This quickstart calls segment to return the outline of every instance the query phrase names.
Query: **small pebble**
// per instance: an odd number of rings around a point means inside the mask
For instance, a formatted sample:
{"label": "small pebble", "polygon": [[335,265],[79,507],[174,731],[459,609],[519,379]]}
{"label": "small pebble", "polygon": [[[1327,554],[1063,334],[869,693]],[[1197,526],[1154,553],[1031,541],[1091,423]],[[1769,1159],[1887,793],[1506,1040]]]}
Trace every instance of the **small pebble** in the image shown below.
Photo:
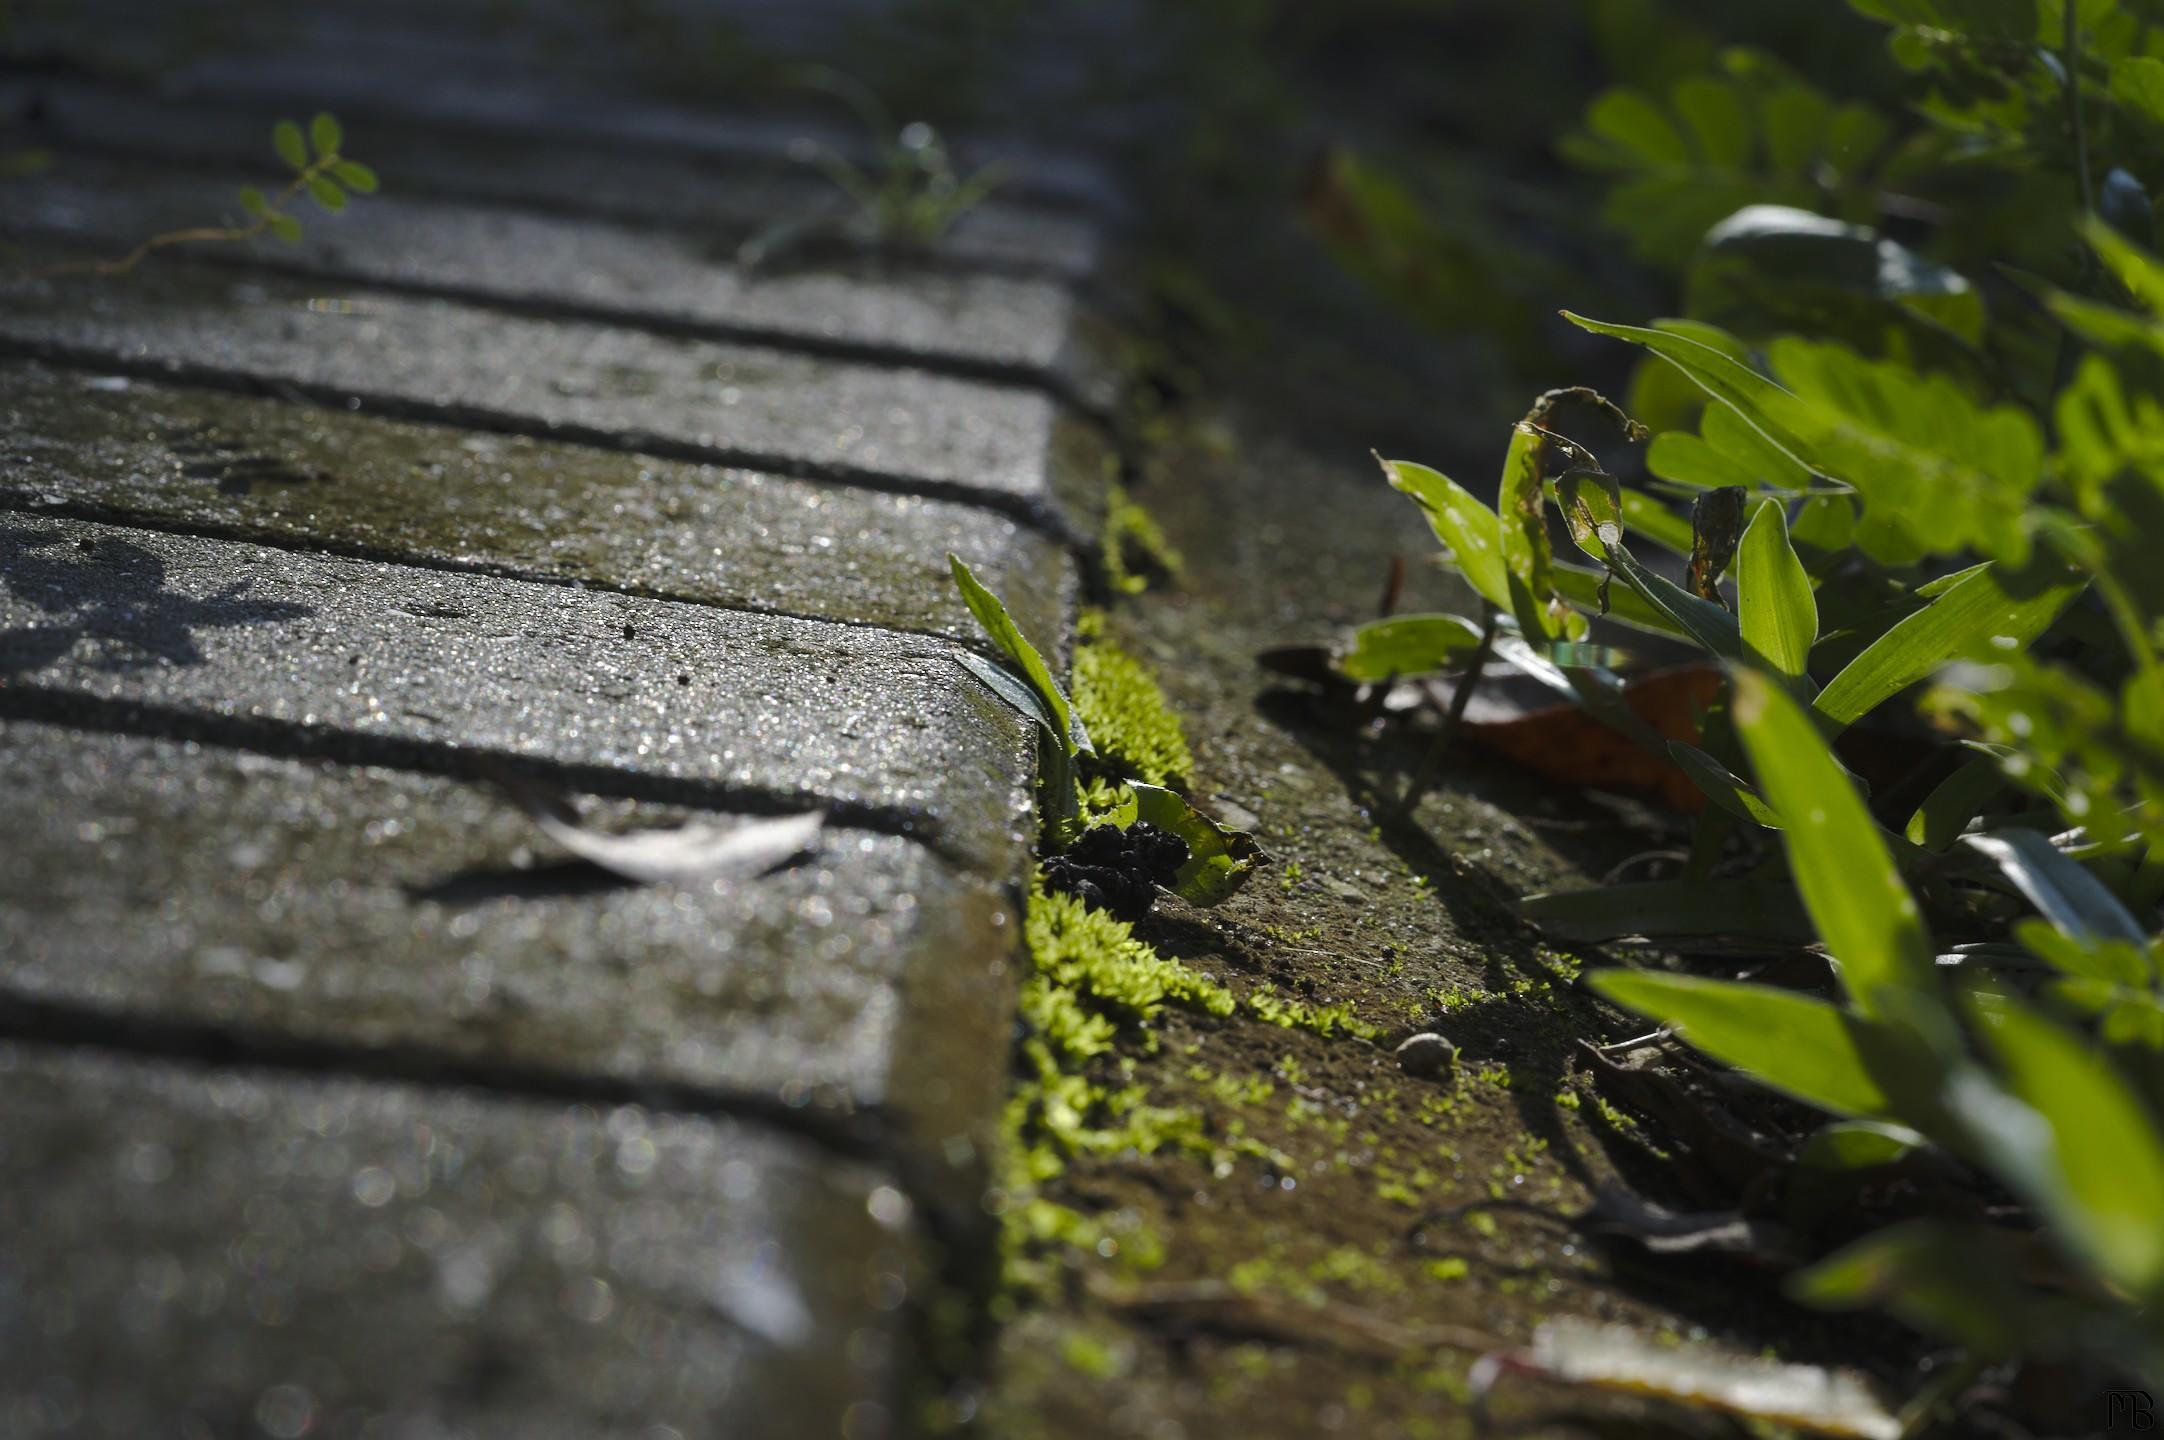
{"label": "small pebble", "polygon": [[1394,1054],[1403,1072],[1416,1078],[1427,1078],[1445,1073],[1455,1065],[1457,1048],[1443,1036],[1432,1033],[1419,1033],[1409,1037],[1396,1047]]}

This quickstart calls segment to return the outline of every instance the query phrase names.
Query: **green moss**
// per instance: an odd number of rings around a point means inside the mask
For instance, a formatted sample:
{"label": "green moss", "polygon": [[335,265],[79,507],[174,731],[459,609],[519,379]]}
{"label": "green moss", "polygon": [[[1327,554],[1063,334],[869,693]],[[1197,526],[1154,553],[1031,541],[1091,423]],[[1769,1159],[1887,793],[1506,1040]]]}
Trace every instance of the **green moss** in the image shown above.
{"label": "green moss", "polygon": [[1073,668],[1073,701],[1101,761],[1122,777],[1153,785],[1184,788],[1195,769],[1193,758],[1181,725],[1159,684],[1140,661],[1102,636],[1101,618],[1085,615]]}
{"label": "green moss", "polygon": [[1029,897],[1024,934],[1035,972],[1021,986],[1021,1078],[1004,1115],[1009,1145],[999,1209],[1005,1223],[1009,1283],[1030,1288],[1050,1280],[1045,1254],[1062,1248],[1123,1255],[1128,1265],[1149,1264],[1156,1252],[1155,1238],[1112,1235],[1102,1221],[1044,1199],[1036,1192],[1078,1156],[1185,1152],[1213,1161],[1227,1152],[1270,1153],[1256,1143],[1213,1139],[1199,1109],[1148,1105],[1141,1087],[1129,1083],[1132,1061],[1110,1061],[1124,1038],[1136,1038],[1146,1053],[1156,1045],[1144,1026],[1170,1004],[1221,1017],[1234,1012],[1233,993],[1137,940],[1130,926],[1065,894],[1048,893],[1038,884]]}
{"label": "green moss", "polygon": [[[1034,984],[1063,996],[1059,1003],[1100,1019],[1142,1022],[1153,1018],[1168,1000],[1217,1016],[1231,1015],[1235,1007],[1233,993],[1176,961],[1165,959],[1147,944],[1135,938],[1130,926],[1102,911],[1089,909],[1072,895],[1045,892],[1040,886],[1031,893],[1024,935],[1038,972]],[[1067,1053],[1080,1060],[1110,1047],[1105,1045]]]}
{"label": "green moss", "polygon": [[1117,484],[1110,486],[1106,516],[1101,536],[1102,561],[1107,587],[1116,594],[1140,594],[1155,580],[1177,580],[1184,562],[1152,516]]}
{"label": "green moss", "polygon": [[1093,1379],[1108,1380],[1117,1377],[1124,1368],[1122,1358],[1113,1345],[1098,1335],[1077,1332],[1067,1335],[1062,1342],[1062,1357],[1070,1367]]}
{"label": "green moss", "polygon": [[1381,1034],[1380,1029],[1355,1018],[1349,1003],[1317,1007],[1258,988],[1247,996],[1246,1008],[1258,1018],[1282,1028],[1307,1030],[1321,1036],[1345,1035],[1371,1042]]}

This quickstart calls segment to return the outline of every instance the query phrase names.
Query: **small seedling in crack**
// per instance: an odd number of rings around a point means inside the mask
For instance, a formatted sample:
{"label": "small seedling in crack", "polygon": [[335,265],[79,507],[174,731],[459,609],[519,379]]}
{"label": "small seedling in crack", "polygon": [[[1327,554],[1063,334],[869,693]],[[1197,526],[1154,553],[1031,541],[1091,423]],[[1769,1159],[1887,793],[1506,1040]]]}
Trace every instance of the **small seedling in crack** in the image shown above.
{"label": "small seedling in crack", "polygon": [[1004,177],[996,165],[964,174],[938,130],[922,120],[899,125],[887,107],[863,84],[834,70],[816,68],[806,71],[797,83],[837,98],[854,111],[872,139],[875,153],[869,166],[861,166],[825,144],[807,138],[791,143],[790,158],[820,170],[838,189],[844,208],[820,208],[776,222],[744,242],[738,249],[738,262],[751,269],[823,229],[853,232],[880,249],[922,250],[936,243],[999,185]]}
{"label": "small seedling in crack", "polygon": [[[965,653],[958,662],[997,696],[1039,728],[1046,850],[1080,855],[1068,870],[1104,890],[1102,868],[1118,874],[1111,887],[1124,897],[1138,886],[1146,898],[1158,884],[1196,905],[1214,905],[1236,893],[1263,854],[1251,835],[1216,824],[1173,790],[1120,775],[1115,765],[1097,752],[1067,696],[1039,652],[1021,632],[998,597],[981,584],[963,561],[949,554],[954,579],[966,605],[1011,669]],[[1085,817],[1080,792],[1084,775],[1119,781],[1111,805]],[[1125,844],[1097,841],[1081,846],[1093,823],[1129,832]],[[1169,864],[1169,848],[1150,836],[1181,843],[1187,853],[1178,864]]]}
{"label": "small seedling in crack", "polygon": [[306,129],[293,120],[279,120],[272,132],[273,149],[292,172],[290,179],[273,193],[251,184],[238,191],[239,205],[251,218],[244,223],[186,227],[153,234],[123,255],[110,259],[68,261],[17,272],[18,280],[47,280],[83,275],[110,277],[128,274],[157,252],[184,244],[248,242],[266,234],[292,245],[301,239],[303,226],[291,210],[304,196],[329,215],[343,212],[353,196],[374,194],[380,186],[375,171],[343,154],[343,129],[333,115],[318,112]]}

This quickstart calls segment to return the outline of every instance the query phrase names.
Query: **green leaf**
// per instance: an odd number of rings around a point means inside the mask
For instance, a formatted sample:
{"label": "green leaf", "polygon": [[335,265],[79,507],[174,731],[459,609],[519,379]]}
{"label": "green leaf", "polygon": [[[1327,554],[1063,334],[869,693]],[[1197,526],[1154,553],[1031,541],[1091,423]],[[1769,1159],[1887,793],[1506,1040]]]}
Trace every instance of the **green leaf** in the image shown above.
{"label": "green leaf", "polygon": [[1614,551],[1621,546],[1624,526],[1619,487],[1615,477],[1603,471],[1579,467],[1567,471],[1556,483],[1556,498],[1570,536],[1580,550],[1612,568]]}
{"label": "green leaf", "polygon": [[1692,542],[1691,521],[1651,496],[1635,490],[1624,490],[1619,492],[1623,524],[1629,532],[1646,538],[1674,553],[1688,555]]}
{"label": "green leaf", "polygon": [[1080,824],[1077,769],[1054,720],[1043,700],[1032,687],[1008,671],[976,655],[966,653],[956,657],[960,665],[1026,719],[1033,721],[1040,739],[1039,752],[1041,764],[1040,793],[1046,810],[1045,821],[1054,848],[1061,848],[1072,839]]}
{"label": "green leaf", "polygon": [[1608,620],[1676,638],[1688,638],[1688,633],[1672,618],[1647,602],[1632,589],[1603,587],[1609,577],[1606,573],[1558,562],[1552,572],[1558,593],[1582,609],[1598,609],[1603,588],[1608,588]]}
{"label": "green leaf", "polygon": [[1618,88],[1600,94],[1586,112],[1585,121],[1588,131],[1647,161],[1680,167],[1689,165],[1695,158],[1687,141],[1659,105],[1641,92]]}
{"label": "green leaf", "polygon": [[2020,650],[2045,630],[2085,587],[2085,580],[2040,584],[2025,576],[2022,595],[2009,594],[2007,574],[1997,564],[1975,567],[1923,608],[1902,619],[1840,671],[1820,693],[1812,705],[1831,733],[1837,733],[1910,685],[1924,679],[1951,660],[1977,652]]}
{"label": "green leaf", "polygon": [[1732,716],[1767,803],[1782,817],[1784,847],[1802,899],[1839,968],[1844,988],[1862,1015],[1888,1014],[1897,995],[1935,986],[1933,952],[1914,899],[1904,883],[1881,832],[1806,711],[1776,685],[1754,671],[1738,671],[1733,682]]}
{"label": "green leaf", "polygon": [[1797,397],[1726,352],[1697,338],[1665,329],[1626,326],[1597,321],[1564,310],[1562,317],[1585,330],[1638,344],[1678,368],[1711,397],[1729,406],[1779,452],[1809,470],[1808,447],[1794,429],[1803,416]]}
{"label": "green leaf", "polygon": [[948,553],[954,580],[968,608],[996,647],[1019,671],[1042,702],[1053,723],[1050,727],[1069,758],[1086,748],[1082,738],[1078,738],[1069,700],[1040,655],[1014,623],[1002,602],[979,582],[959,556]]}
{"label": "green leaf", "polygon": [[2039,1136],[2021,1125],[1997,1126],[1978,1138],[2000,1160],[2005,1183],[2050,1217],[2055,1231],[2106,1278],[2139,1296],[2155,1296],[2164,1278],[2164,1140],[2153,1117],[2105,1052],[2010,998],[1993,1009],[1982,1026],[1987,1044],[2003,1065],[2010,1090],[2041,1121],[2046,1133]]}
{"label": "green leaf", "polygon": [[1904,1322],[1925,1333],[1956,1342],[1991,1360],[2056,1351],[2078,1353],[2082,1337],[2095,1333],[2079,1303],[2022,1284],[2021,1275],[2035,1268],[2021,1237],[2001,1226],[1917,1219],[1874,1232],[1790,1278],[1785,1289],[1792,1298],[1821,1309],[1848,1310],[1883,1304]]}
{"label": "green leaf", "polygon": [[2151,1051],[2164,1051],[2164,990],[2159,987],[2159,956],[2154,945],[2119,940],[2072,936],[2039,919],[2019,921],[2013,931],[2023,947],[2061,973],[2050,986],[2051,995],[2082,1012],[2099,1018],[2099,1033],[2108,1044],[2137,1044]]}
{"label": "green leaf", "polygon": [[1178,836],[1189,846],[1190,858],[1177,873],[1172,890],[1195,905],[1212,906],[1228,898],[1244,884],[1263,852],[1251,834],[1221,826],[1196,810],[1174,791],[1132,781],[1129,786],[1136,798],[1138,819]]}
{"label": "green leaf", "polygon": [[[1584,552],[1607,565],[1613,575],[1620,575],[1650,610],[1676,632],[1688,636],[1721,657],[1737,658],[1742,650],[1735,618],[1720,606],[1700,599],[1640,565],[1623,544],[1619,486],[1606,472],[1579,467],[1568,471],[1556,483],[1557,502],[1574,543]],[[1605,583],[1596,589],[1595,599],[1605,611],[1611,598]]]}
{"label": "green leaf", "polygon": [[2021,518],[2026,498],[2042,476],[2042,433],[2027,414],[2009,406],[1980,407],[1945,376],[1920,373],[1903,364],[1870,362],[1841,347],[1788,338],[1769,346],[1769,360],[1784,384],[1768,379],[1715,345],[1673,331],[1615,325],[1564,314],[1587,330],[1639,344],[1681,369],[1712,398],[1731,409],[1771,445],[1809,471],[1847,482],[1866,498],[1864,537],[1876,558],[1890,563],[1904,552],[1945,553],[1976,545],[1990,554],[2020,558],[2028,546]]}
{"label": "green leaf", "polygon": [[308,190],[312,199],[326,212],[334,214],[344,211],[348,202],[347,196],[333,181],[318,175],[308,182]]}
{"label": "green leaf", "polygon": [[2111,71],[2110,88],[2113,99],[2143,115],[2153,123],[2164,125],[2164,61],[2150,55],[2125,57],[2113,63]]}
{"label": "green leaf", "polygon": [[272,234],[281,241],[288,244],[298,243],[302,237],[302,228],[299,222],[290,215],[282,213],[275,213],[266,217]]}
{"label": "green leaf", "polygon": [[1808,575],[1789,542],[1784,508],[1778,501],[1763,501],[1743,536],[1737,559],[1738,619],[1745,655],[1754,663],[1794,680],[1806,677],[1810,649],[1817,639],[1818,618],[1815,595]]}
{"label": "green leaf", "polygon": [[330,113],[318,113],[313,118],[310,128],[310,137],[318,158],[327,158],[339,154],[343,139],[342,127]]}
{"label": "green leaf", "polygon": [[1047,737],[1065,748],[1058,724],[1043,700],[1033,688],[1012,673],[974,654],[966,653],[956,657],[958,663],[1012,708],[1039,726]]}
{"label": "green leaf", "polygon": [[1753,882],[1661,881],[1611,885],[1527,896],[1520,903],[1520,913],[1553,939],[1599,942],[1630,936],[1664,939],[1742,934],[1804,946],[1817,938],[1790,885]]}
{"label": "green leaf", "polygon": [[1514,426],[1499,487],[1497,510],[1501,533],[1501,552],[1510,593],[1510,610],[1527,636],[1566,640],[1580,638],[1584,632],[1584,618],[1561,602],[1553,581],[1544,478],[1545,459],[1550,442],[1545,432],[1523,420]]}
{"label": "green leaf", "polygon": [[1906,1127],[1873,1121],[1837,1121],[1825,1125],[1811,1135],[1797,1153],[1797,1163],[1813,1170],[1836,1171],[1871,1169],[1895,1163],[1924,1143],[1923,1137]]}
{"label": "green leaf", "polygon": [[2007,788],[1999,754],[1985,753],[1970,759],[1939,783],[1912,815],[1905,830],[1908,840],[1928,850],[1940,852],[1950,847],[1983,808]]}
{"label": "green leaf", "polygon": [[1766,986],[1676,974],[1608,969],[1588,976],[1588,985],[1613,1003],[1677,1029],[1696,1048],[1718,1060],[1748,1071],[1765,1083],[1811,1105],[1839,1115],[1866,1118],[1889,1118],[1893,1102],[1875,1079],[1861,1040],[1862,1025],[1830,1003]]}
{"label": "green leaf", "polygon": [[376,174],[370,167],[356,162],[341,160],[330,167],[330,174],[347,189],[357,194],[374,194],[379,188],[379,180]]}
{"label": "green leaf", "polygon": [[1705,751],[1677,740],[1669,740],[1667,753],[1702,792],[1723,809],[1736,816],[1770,829],[1782,829],[1780,818],[1757,793]]}
{"label": "green leaf", "polygon": [[1851,225],[1799,207],[1767,204],[1745,207],[1710,229],[1688,279],[1689,312],[1752,334],[1804,328],[1827,338],[1849,339],[1865,348],[1879,348],[1889,327],[1900,330],[1911,345],[1925,345],[1933,357],[1965,361],[1982,336],[1985,319],[1983,304],[1966,278],[1863,226]]}
{"label": "green leaf", "polygon": [[2080,222],[2084,237],[2131,296],[2153,315],[2164,319],[2164,264],[2099,220],[2089,218]]}
{"label": "green leaf", "polygon": [[1590,715],[1633,740],[1651,754],[1660,754],[1665,744],[1664,739],[1629,707],[1620,678],[1600,667],[1574,666],[1565,671],[1514,631],[1499,631],[1494,640],[1495,656],[1583,707]]}
{"label": "green leaf", "polygon": [[269,204],[267,198],[262,190],[253,186],[242,187],[239,193],[239,200],[244,209],[250,213],[259,217],[269,214]]}
{"label": "green leaf", "polygon": [[1849,483],[1863,496],[1865,524],[1897,530],[1896,539],[1925,553],[1956,553],[1969,549],[2018,562],[2027,555],[2028,537],[2023,521],[2027,498],[2043,476],[2043,433],[2030,414],[2013,406],[1981,406],[1945,374],[1922,372],[1901,361],[1870,361],[1839,345],[1820,344],[1789,337],[1768,346],[1768,362],[1791,396],[1794,432],[1806,443],[1811,469]]}
{"label": "green leaf", "polygon": [[288,165],[297,170],[304,169],[309,162],[306,141],[298,124],[289,120],[281,120],[273,127],[272,140],[275,151]]}
{"label": "green leaf", "polygon": [[1855,505],[1847,495],[1822,495],[1811,496],[1803,501],[1790,528],[1791,543],[1805,561],[1805,567],[1815,580],[1821,580],[1848,558],[1853,547],[1856,524]]}
{"label": "green leaf", "polygon": [[1611,551],[1615,569],[1647,604],[1674,623],[1684,633],[1718,657],[1737,660],[1742,654],[1742,641],[1736,617],[1719,605],[1706,601],[1643,567],[1622,544]]}
{"label": "green leaf", "polygon": [[1338,660],[1338,668],[1347,678],[1364,683],[1444,671],[1468,659],[1479,646],[1482,631],[1476,623],[1453,614],[1404,615],[1364,625],[1355,630],[1350,647]]}
{"label": "green leaf", "polygon": [[1452,561],[1479,595],[1506,613],[1511,609],[1510,585],[1503,555],[1501,522],[1496,512],[1440,472],[1409,461],[1381,461],[1388,482],[1419,504],[1438,540],[1450,551]]}
{"label": "green leaf", "polygon": [[2056,928],[2074,938],[2094,940],[2121,940],[2145,945],[2148,935],[2117,897],[2086,868],[2057,849],[2046,836],[2032,829],[2013,827],[1963,837],[1964,845],[1991,860],[2030,903]]}
{"label": "green leaf", "polygon": [[[1646,464],[1650,473],[1675,484],[1701,489],[1732,487],[1755,487],[1759,478],[1752,468],[1740,458],[1722,452],[1701,436],[1684,431],[1668,431],[1656,437],[1647,451]],[[1709,408],[1707,414],[1726,413]]]}

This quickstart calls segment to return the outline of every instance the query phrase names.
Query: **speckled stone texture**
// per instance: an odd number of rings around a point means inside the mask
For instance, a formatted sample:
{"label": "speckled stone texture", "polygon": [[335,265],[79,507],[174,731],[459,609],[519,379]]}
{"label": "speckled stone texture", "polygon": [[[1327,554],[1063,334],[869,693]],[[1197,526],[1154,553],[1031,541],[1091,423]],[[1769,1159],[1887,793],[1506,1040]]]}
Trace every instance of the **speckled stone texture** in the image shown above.
{"label": "speckled stone texture", "polygon": [[57,282],[12,287],[0,309],[0,337],[60,352],[79,364],[113,363],[252,382],[275,394],[281,385],[438,418],[592,438],[625,448],[692,447],[713,459],[760,468],[1044,504],[1054,495],[1060,407],[1042,392],[759,347],[672,338],[601,324],[489,314],[449,301],[323,286],[283,275],[238,279],[229,271],[166,261],[119,287]]}
{"label": "speckled stone texture", "polygon": [[654,793],[672,782],[685,798],[717,804],[739,794],[796,807],[829,803],[937,844],[995,874],[1009,874],[1022,857],[1032,739],[1017,715],[965,672],[946,641],[528,582],[334,558],[72,521],[0,513],[0,712],[192,730],[284,748],[452,767],[488,756],[553,767],[603,787]]}
{"label": "speckled stone texture", "polygon": [[[10,756],[12,829],[0,863],[0,994],[101,1015],[346,1048],[426,1052],[476,1066],[735,1092],[763,1105],[888,1112],[933,1154],[976,1166],[1004,1086],[1005,1059],[982,1038],[1002,1033],[1011,1013],[1011,912],[1000,888],[957,871],[909,840],[834,827],[809,854],[768,875],[687,888],[628,885],[564,854],[497,793],[392,770],[314,764],[196,745],[0,721],[0,751]],[[674,825],[686,817],[650,807],[588,802],[590,822],[619,830]]]}
{"label": "speckled stone texture", "polygon": [[[1103,372],[1074,341],[1080,308],[1072,288],[1048,279],[869,263],[844,271],[786,264],[747,271],[717,237],[688,230],[631,229],[601,221],[393,194],[378,196],[338,217],[312,217],[300,245],[199,246],[193,255],[303,270],[327,279],[453,290],[502,305],[605,311],[628,321],[826,350],[888,352],[887,358],[1084,392],[1104,404]],[[259,178],[242,169],[216,178],[71,153],[48,174],[13,182],[2,225],[27,233],[46,233],[83,247],[123,252],[139,236],[197,223],[230,207],[236,191]]]}
{"label": "speckled stone texture", "polygon": [[814,1436],[887,1433],[909,1344],[902,1308],[926,1273],[908,1202],[886,1177],[746,1122],[265,1071],[241,1071],[0,1042],[0,1432],[11,1438],[425,1437],[429,1440],[653,1440],[723,1434]]}
{"label": "speckled stone texture", "polygon": [[1054,543],[1013,519],[978,507],[501,435],[475,434],[245,396],[0,361],[0,503],[32,512],[62,510],[129,523],[174,526],[293,547],[333,549],[573,581],[710,604],[933,633],[982,647],[982,633],[954,589],[945,553],[961,553],[1031,635],[1059,634],[1071,603],[1074,568]]}
{"label": "speckled stone texture", "polygon": [[[774,113],[721,114],[668,98],[634,29],[661,14],[571,0],[340,0],[283,9],[86,0],[24,18],[45,68],[0,77],[0,108],[56,165],[12,190],[0,230],[30,265],[110,253],[163,226],[217,222],[245,184],[276,185],[271,121],[332,108],[385,189],[338,218],[307,211],[304,242],[160,254],[128,277],[0,281],[0,1075],[0,1438],[504,1440],[886,1437],[959,1373],[999,1257],[985,1201],[1008,1082],[1037,735],[958,663],[987,642],[954,593],[945,554],[961,553],[1049,655],[1066,654],[1080,585],[1075,543],[1100,523],[1116,394],[1092,288],[1120,198],[1093,161],[1010,137],[963,143],[964,167],[998,155],[1012,180],[928,245],[877,237],[790,143],[806,135],[862,156],[872,138],[827,97]],[[636,886],[563,854],[497,787],[508,777],[557,792],[607,831],[823,810],[819,843],[765,875]],[[841,32],[889,8],[876,0],[740,0],[760,40]],[[823,209],[842,221],[747,271],[740,242]]]}

